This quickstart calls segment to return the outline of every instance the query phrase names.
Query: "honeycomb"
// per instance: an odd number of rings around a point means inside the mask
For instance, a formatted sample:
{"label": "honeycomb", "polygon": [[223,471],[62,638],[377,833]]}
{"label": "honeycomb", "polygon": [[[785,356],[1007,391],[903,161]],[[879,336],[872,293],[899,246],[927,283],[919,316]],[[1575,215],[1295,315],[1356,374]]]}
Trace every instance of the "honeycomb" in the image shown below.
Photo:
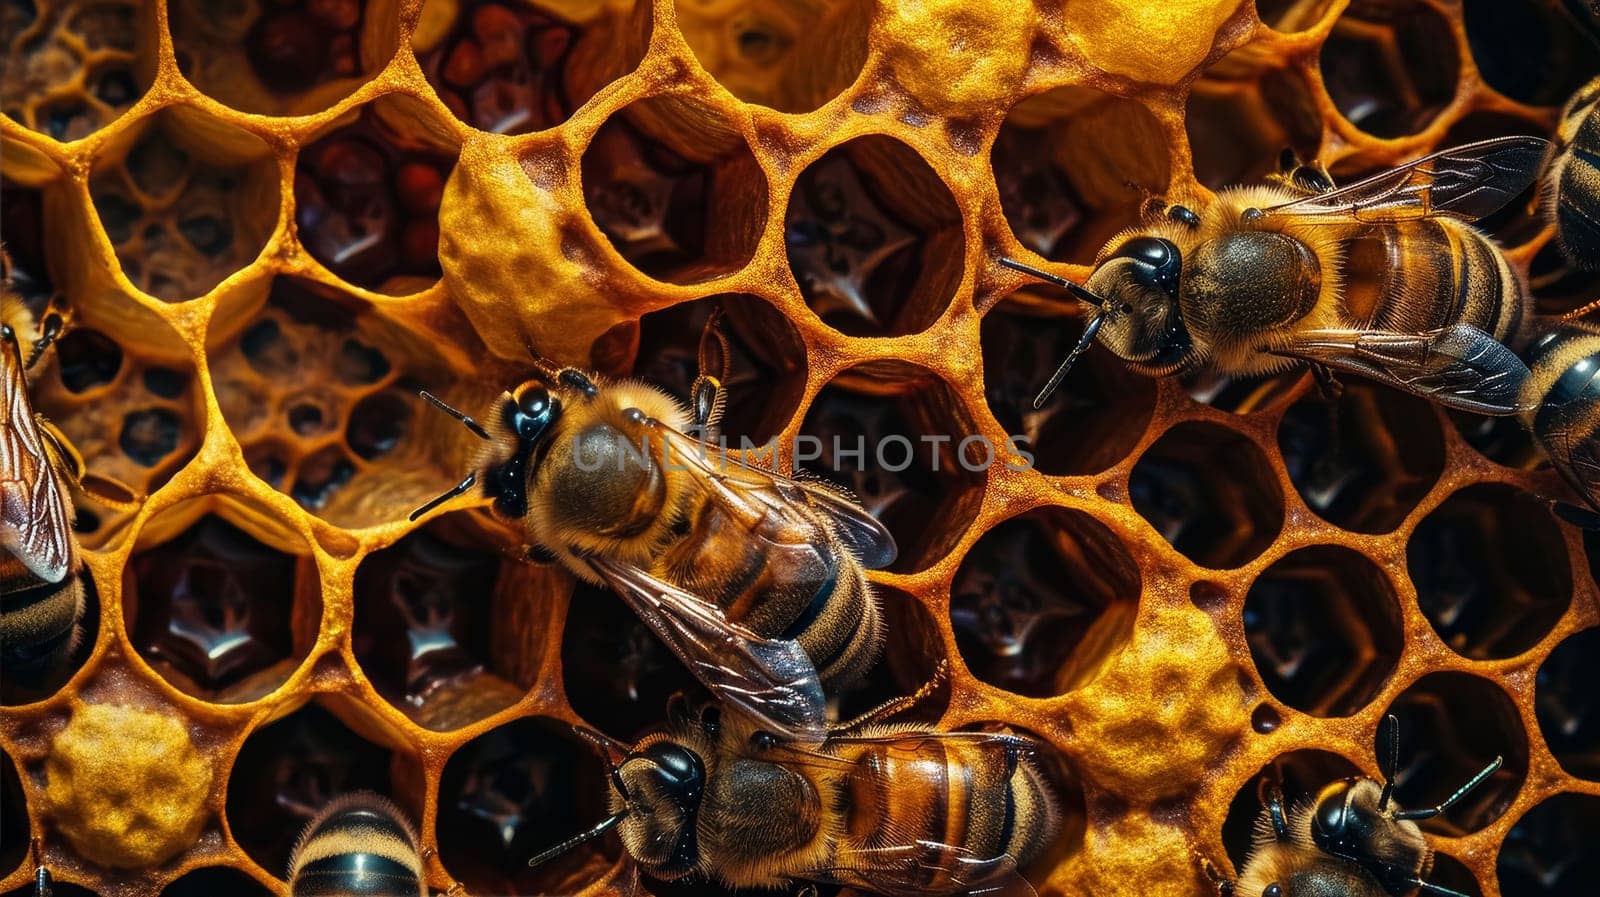
{"label": "honeycomb", "polygon": [[[65,895],[277,894],[297,830],[331,796],[364,787],[389,795],[419,822],[429,886],[472,894],[614,892],[629,882],[618,842],[604,838],[534,870],[525,859],[599,817],[606,789],[604,764],[571,724],[629,740],[662,721],[664,700],[689,678],[615,598],[518,554],[519,534],[467,499],[417,525],[406,512],[460,478],[470,438],[414,398],[419,387],[473,410],[533,370],[526,351],[687,392],[705,319],[720,307],[731,342],[729,436],[903,439],[938,447],[938,469],[831,451],[791,460],[852,487],[897,537],[899,561],[873,575],[891,627],[883,661],[838,707],[847,715],[951,671],[911,718],[953,729],[1000,723],[1042,739],[1064,812],[1062,835],[1028,874],[1042,895],[1207,894],[1199,858],[1239,867],[1266,772],[1300,798],[1334,775],[1378,774],[1373,734],[1387,712],[1403,724],[1401,803],[1432,804],[1496,754],[1506,765],[1469,799],[1424,826],[1439,854],[1433,880],[1474,897],[1563,897],[1600,892],[1599,538],[1557,521],[1541,499],[1565,488],[1514,423],[1462,416],[1354,379],[1330,402],[1304,378],[1144,380],[1096,348],[1041,412],[1028,400],[1083,327],[1072,304],[997,265],[1000,255],[1054,261],[1080,279],[1100,245],[1157,196],[1182,200],[1271,171],[1284,146],[1348,179],[1460,141],[1552,129],[1559,103],[1600,65],[1561,0],[988,0],[603,0],[149,0],[3,0],[3,232],[26,301],[66,298],[73,327],[33,377],[33,397],[101,472],[149,496],[134,512],[83,504],[76,523],[92,585],[86,637],[65,678],[43,695],[6,683],[0,723],[0,890],[28,894],[34,836]],[[1550,314],[1600,298],[1600,281],[1566,268],[1529,196],[1487,223]],[[1033,464],[967,468],[955,442],[1023,436]],[[714,885],[643,881],[651,894],[720,893]]]}

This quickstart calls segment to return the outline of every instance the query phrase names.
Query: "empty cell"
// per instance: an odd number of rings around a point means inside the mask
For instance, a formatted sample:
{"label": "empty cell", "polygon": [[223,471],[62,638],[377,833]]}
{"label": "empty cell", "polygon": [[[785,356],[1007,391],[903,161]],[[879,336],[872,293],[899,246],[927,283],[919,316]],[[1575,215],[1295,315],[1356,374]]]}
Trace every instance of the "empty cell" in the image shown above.
{"label": "empty cell", "polygon": [[[307,575],[307,589],[299,590],[296,558],[266,546],[220,518],[207,515],[174,539],[136,554],[129,565],[125,583],[124,616],[134,647],[161,675],[179,689],[200,699],[232,704],[256,699],[281,686],[311,645],[296,645],[293,632],[301,626],[312,632],[321,611],[313,580]],[[301,613],[310,617],[295,623]]]}
{"label": "empty cell", "polygon": [[580,583],[574,590],[561,640],[563,682],[568,699],[580,717],[612,737],[632,740],[662,723],[667,699],[673,694],[695,689],[696,681],[682,663],[616,595],[606,589]]}
{"label": "empty cell", "polygon": [[591,219],[617,252],[630,264],[649,277],[675,284],[694,284],[733,273],[750,261],[767,218],[767,184],[746,139],[716,109],[681,95],[639,100],[607,119],[586,148],[581,162],[583,197]]}
{"label": "empty cell", "polygon": [[338,492],[351,481],[356,472],[356,465],[341,446],[329,446],[314,453],[300,461],[295,470],[292,484],[288,489],[289,494],[306,510],[315,512],[324,510]]}
{"label": "empty cell", "polygon": [[1548,463],[1543,450],[1537,445],[1526,427],[1515,417],[1493,417],[1452,410],[1445,414],[1468,445],[1490,460],[1510,468],[1531,470]]}
{"label": "empty cell", "polygon": [[353,645],[358,663],[383,697],[422,726],[441,731],[458,728],[506,708],[520,698],[523,690],[498,674],[491,650],[491,631],[496,624],[495,605],[504,560],[489,542],[455,528],[447,517],[366,558],[356,573]]}
{"label": "empty cell", "polygon": [[[976,513],[988,465],[1007,463],[1006,446],[992,446],[975,432],[958,395],[946,383],[923,369],[900,363],[887,363],[849,370],[824,387],[810,406],[794,443],[795,465],[846,487],[894,536],[899,552],[890,570],[909,573],[932,564],[949,552]],[[994,455],[985,459],[986,446]]]}
{"label": "empty cell", "polygon": [[46,262],[44,223],[45,212],[43,191],[25,186],[7,177],[0,177],[0,233],[5,234],[5,251],[10,260],[10,292],[20,297],[37,319],[56,290]]}
{"label": "empty cell", "polygon": [[332,106],[371,78],[395,54],[397,29],[368,21],[369,14],[393,17],[393,6],[360,0],[292,0],[269,3],[212,3],[201,0],[174,0],[168,8],[168,22],[181,71],[201,92],[241,111],[274,115],[295,115],[319,112]]}
{"label": "empty cell", "polygon": [[720,360],[720,344],[709,359],[718,369],[705,372],[721,380],[726,403],[721,429],[730,447],[766,443],[788,424],[797,409],[805,387],[805,348],[793,323],[762,299],[753,296],[729,295],[683,303],[642,317],[632,374],[660,387],[687,404],[691,400],[690,389],[699,370],[699,351],[707,321],[714,308],[721,311],[720,331],[727,338],[729,358]]}
{"label": "empty cell", "polygon": [[1407,545],[1407,569],[1416,588],[1418,604],[1440,637],[1458,653],[1473,659],[1512,657],[1532,647],[1543,638],[1570,605],[1572,588],[1569,561],[1558,525],[1545,501],[1504,484],[1481,484],[1458,491],[1420,522]]}
{"label": "empty cell", "polygon": [[[943,640],[934,618],[922,602],[909,593],[877,585],[873,589],[879,603],[884,623],[885,643],[877,661],[860,682],[849,685],[841,690],[838,717],[844,721],[870,711],[890,701],[914,694],[934,682],[943,665],[948,663]],[[950,694],[948,670],[930,692],[915,704],[894,715],[887,721],[932,724],[940,720],[949,706]]]}
{"label": "empty cell", "polygon": [[1060,508],[1039,508],[1007,520],[987,532],[973,545],[957,570],[951,589],[950,617],[962,659],[977,678],[1001,688],[1032,697],[1050,697],[1084,685],[1132,639],[1141,576],[1129,552],[1109,530],[1084,513]]}
{"label": "empty cell", "polygon": [[117,145],[126,152],[111,151],[98,157],[90,177],[90,196],[123,271],[136,288],[166,301],[175,302],[203,296],[228,276],[249,264],[264,246],[277,221],[279,182],[277,164],[268,146],[259,137],[192,107],[178,106],[162,110],[135,124],[133,133]]}
{"label": "empty cell", "polygon": [[1130,476],[1129,488],[1132,505],[1174,548],[1199,565],[1215,568],[1235,568],[1254,558],[1276,538],[1283,524],[1283,501],[1277,478],[1261,448],[1246,438],[1214,423],[1184,422],[1172,427],[1141,456]]}
{"label": "empty cell", "polygon": [[1600,780],[1600,694],[1596,694],[1594,683],[1600,682],[1600,629],[1592,628],[1570,636],[1561,642],[1539,668],[1535,686],[1535,709],[1540,729],[1547,745],[1563,769],[1571,775],[1591,780]]}
{"label": "empty cell", "polygon": [[591,841],[533,869],[528,866],[529,859],[607,816],[607,769],[591,746],[577,739],[566,724],[535,717],[509,722],[471,740],[454,752],[444,769],[439,788],[439,806],[436,824],[440,857],[447,870],[473,894],[546,893],[560,882],[595,881],[616,859],[621,849],[614,835]]}
{"label": "empty cell", "polygon": [[11,821],[5,826],[0,828],[0,866],[8,870],[17,868],[28,852],[31,832],[31,821],[28,816],[25,796],[17,770],[9,754],[0,753],[0,815]]}
{"label": "empty cell", "polygon": [[1170,181],[1170,139],[1155,116],[1142,104],[1076,84],[1029,98],[1011,108],[997,136],[990,159],[1003,211],[1016,237],[1025,247],[1050,260],[1090,264],[1106,241],[1118,232],[1140,220],[1140,207],[1146,196],[1163,194]]}
{"label": "empty cell", "polygon": [[846,3],[709,3],[702,0],[676,0],[677,25],[701,65],[738,99],[792,113],[808,112],[823,105],[853,83],[865,63],[871,15],[867,5]]}
{"label": "empty cell", "polygon": [[1243,608],[1244,628],[1254,664],[1270,692],[1283,703],[1314,716],[1347,716],[1360,710],[1378,694],[1393,672],[1404,645],[1400,606],[1392,586],[1378,566],[1350,549],[1333,546],[1315,546],[1293,552],[1269,566],[1251,585]]}
{"label": "empty cell", "polygon": [[389,373],[390,365],[380,349],[351,337],[341,344],[338,356],[334,363],[334,372],[339,379],[352,385],[370,385],[383,379]]}
{"label": "empty cell", "polygon": [[115,382],[123,362],[123,350],[117,343],[101,332],[86,328],[74,328],[62,336],[55,346],[58,364],[58,375],[63,386],[71,393],[83,393]]}
{"label": "empty cell", "polygon": [[1278,444],[1292,483],[1308,506],[1327,521],[1351,531],[1376,534],[1390,531],[1400,524],[1436,481],[1444,465],[1445,448],[1437,416],[1426,401],[1354,378],[1343,379],[1341,396],[1330,402],[1313,389],[1287,410],[1278,427]]}
{"label": "empty cell", "polygon": [[1594,849],[1594,833],[1600,830],[1600,797],[1585,794],[1563,793],[1546,799],[1522,816],[1510,830],[1500,848],[1496,869],[1500,893],[1506,897],[1585,897],[1600,889],[1600,856]]}
{"label": "empty cell", "polygon": [[229,867],[217,866],[193,870],[176,879],[160,892],[162,897],[215,897],[226,894],[230,897],[270,897],[273,892],[245,872]]}
{"label": "empty cell", "polygon": [[352,408],[346,435],[347,442],[356,455],[367,461],[372,461],[394,452],[412,425],[416,399],[409,391],[392,389],[366,396]]}
{"label": "empty cell", "polygon": [[893,336],[919,332],[934,322],[947,306],[962,276],[964,242],[959,210],[947,186],[912,148],[885,135],[857,138],[829,151],[799,174],[785,214],[784,239],[790,270],[809,306],[830,326],[854,336]]}
{"label": "empty cell", "polygon": [[1074,367],[1071,375],[1038,411],[1033,408],[1034,398],[1056,368],[1076,344],[1083,328],[1080,319],[1040,315],[1021,302],[1008,300],[990,311],[982,322],[981,339],[984,367],[985,400],[996,420],[1034,456],[1033,467],[1048,475],[1081,475],[1101,472],[1125,459],[1142,436],[1154,412],[1156,381],[1133,371],[1109,352],[1093,348]]}
{"label": "empty cell", "polygon": [[1498,756],[1504,758],[1502,767],[1443,814],[1419,823],[1428,833],[1458,837],[1492,824],[1514,800],[1528,771],[1528,747],[1520,718],[1508,694],[1486,680],[1461,672],[1434,672],[1408,687],[1385,711],[1398,717],[1400,738],[1395,797],[1401,807],[1414,810],[1438,805]]}
{"label": "empty cell", "polygon": [[134,79],[130,72],[137,35],[154,24],[149,5],[124,0],[105,3],[56,3],[8,2],[0,42],[5,51],[0,68],[0,105],[7,117],[62,142],[83,139],[116,119],[142,96],[147,85]]}
{"label": "empty cell", "polygon": [[246,854],[262,867],[281,875],[288,867],[292,849],[308,821],[335,797],[357,791],[373,791],[397,801],[415,821],[417,815],[404,799],[405,789],[391,780],[391,750],[360,737],[324,706],[314,702],[249,734],[234,761],[234,769],[251,771],[229,777],[225,814],[232,834]]}
{"label": "empty cell", "polygon": [[1539,249],[1529,265],[1528,281],[1535,300],[1535,308],[1541,314],[1560,315],[1585,306],[1600,296],[1600,271],[1583,271],[1572,265],[1562,251],[1558,242],[1553,239]]}
{"label": "empty cell", "polygon": [[1236,871],[1242,869],[1250,851],[1257,820],[1262,814],[1267,784],[1276,785],[1284,795],[1286,808],[1300,801],[1309,801],[1326,784],[1348,777],[1362,775],[1360,768],[1343,756],[1322,749],[1304,748],[1278,755],[1257,773],[1241,783],[1230,804],[1221,833],[1223,844]]}
{"label": "empty cell", "polygon": [[1194,159],[1195,177],[1214,190],[1240,183],[1257,183],[1279,170],[1280,156],[1286,149],[1302,160],[1314,159],[1320,147],[1324,126],[1310,86],[1298,70],[1263,66],[1258,48],[1245,47],[1219,61],[1194,85],[1185,112],[1185,123]]}
{"label": "empty cell", "polygon": [[171,399],[179,398],[188,387],[191,378],[184,372],[164,367],[149,367],[144,370],[142,381],[147,391],[160,398]]}
{"label": "empty cell", "polygon": [[307,251],[334,274],[355,286],[400,296],[423,289],[440,277],[438,209],[444,185],[455,165],[457,148],[434,135],[450,131],[433,120],[435,113],[410,98],[383,98],[363,107],[354,121],[324,133],[300,152],[295,166],[294,188],[298,234]]}
{"label": "empty cell", "polygon": [[[100,626],[100,608],[97,589],[89,570],[85,568],[75,575],[82,591],[82,610],[73,634],[61,633],[43,642],[28,644],[6,644],[3,656],[4,676],[0,678],[0,706],[13,706],[41,701],[55,694],[75,676],[93,653]],[[15,612],[12,595],[8,595],[7,614]]]}
{"label": "empty cell", "polygon": [[1431,4],[1418,0],[1358,0],[1345,9],[1321,50],[1320,64],[1324,85],[1340,113],[1355,126],[1378,137],[1395,138],[1422,132],[1452,100],[1456,91],[1460,65],[1450,22]]}
{"label": "empty cell", "polygon": [[123,453],[140,465],[154,468],[178,450],[179,446],[183,420],[174,412],[165,408],[147,408],[133,411],[124,418],[118,441]]}
{"label": "empty cell", "polygon": [[1445,887],[1470,897],[1481,897],[1482,891],[1470,869],[1449,854],[1436,851],[1433,855],[1433,867],[1427,878],[1430,883]]}
{"label": "empty cell", "polygon": [[1574,20],[1573,15],[1580,15],[1581,2],[1564,4],[1561,0],[1538,0],[1534,2],[1506,3],[1495,0],[1463,0],[1462,15],[1471,54],[1483,79],[1493,88],[1519,102],[1541,106],[1560,106],[1600,68],[1595,62],[1596,46]]}

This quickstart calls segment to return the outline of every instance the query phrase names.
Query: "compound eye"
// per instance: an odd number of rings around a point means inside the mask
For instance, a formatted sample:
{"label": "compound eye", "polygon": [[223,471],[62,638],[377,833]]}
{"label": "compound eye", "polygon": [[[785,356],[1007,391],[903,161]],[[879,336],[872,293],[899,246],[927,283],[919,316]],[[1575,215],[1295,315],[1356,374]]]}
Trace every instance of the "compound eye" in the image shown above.
{"label": "compound eye", "polygon": [[1137,237],[1123,244],[1113,257],[1132,259],[1150,268],[1151,279],[1155,284],[1170,291],[1176,288],[1181,267],[1181,254],[1176,245],[1166,239],[1153,237]]}
{"label": "compound eye", "polygon": [[1278,882],[1273,882],[1265,887],[1262,893],[1262,897],[1283,897],[1283,890],[1281,886]]}
{"label": "compound eye", "polygon": [[686,748],[667,742],[657,742],[646,749],[645,754],[656,766],[662,779],[673,786],[682,793],[688,794],[697,793],[704,775],[702,765],[698,757]]}
{"label": "compound eye", "polygon": [[518,400],[519,410],[522,415],[537,423],[548,421],[552,408],[552,399],[548,390],[543,387],[529,387],[523,391]]}

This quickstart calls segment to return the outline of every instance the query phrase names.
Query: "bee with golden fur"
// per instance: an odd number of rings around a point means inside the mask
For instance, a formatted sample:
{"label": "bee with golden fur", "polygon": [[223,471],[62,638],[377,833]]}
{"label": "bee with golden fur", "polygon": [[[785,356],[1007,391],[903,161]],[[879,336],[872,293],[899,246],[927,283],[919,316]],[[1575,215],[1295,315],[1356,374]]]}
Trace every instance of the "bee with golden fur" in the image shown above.
{"label": "bee with golden fur", "polygon": [[1093,309],[1083,337],[1035,401],[1040,406],[1082,352],[1096,339],[1140,372],[1160,377],[1207,366],[1233,376],[1260,375],[1308,362],[1323,377],[1331,370],[1353,372],[1454,408],[1492,415],[1516,414],[1528,369],[1506,345],[1519,335],[1528,301],[1526,288],[1491,241],[1467,223],[1495,212],[1534,182],[1547,142],[1532,137],[1507,137],[1446,150],[1340,188],[1319,177],[1280,177],[1276,183],[1228,188],[1194,209],[1179,205],[1107,242],[1086,285],[1077,285],[1004,258],[1001,263],[1062,285]]}
{"label": "bee with golden fur", "polygon": [[418,837],[403,813],[390,801],[370,792],[357,792],[332,800],[307,824],[292,853],[289,870],[290,897],[426,897]]}
{"label": "bee with golden fur", "polygon": [[636,867],[655,877],[713,879],[732,887],[780,887],[796,880],[843,885],[891,897],[996,894],[1031,897],[1033,890],[1017,869],[1041,855],[1055,840],[1061,827],[1057,804],[1030,739],[1010,734],[936,731],[917,725],[884,725],[878,721],[918,699],[914,696],[891,703],[862,719],[818,735],[816,740],[791,740],[774,735],[737,708],[708,705],[695,714],[675,700],[668,730],[645,737],[630,749],[583,729],[612,756],[610,815],[593,828],[531,859],[534,866],[615,827]]}
{"label": "bee with golden fur", "polygon": [[[735,704],[773,730],[799,736],[824,726],[811,690],[850,682],[872,665],[881,642],[882,617],[863,570],[891,563],[896,549],[889,533],[848,496],[819,482],[797,480],[749,464],[722,449],[713,437],[722,405],[717,379],[703,376],[696,386],[694,413],[646,383],[604,380],[573,368],[551,369],[500,396],[484,425],[423,393],[486,442],[475,466],[462,483],[417,510],[412,519],[481,482],[497,514],[523,522],[530,541],[582,579],[614,589],[719,699]],[[800,664],[821,672],[803,676]]]}
{"label": "bee with golden fur", "polygon": [[[1417,823],[1441,814],[1498,770],[1502,761],[1498,757],[1437,807],[1404,811],[1393,802],[1394,776],[1398,750],[1398,723],[1389,715],[1380,729],[1379,740],[1387,744],[1382,783],[1366,777],[1354,777],[1328,783],[1310,803],[1285,809],[1282,795],[1275,786],[1270,786],[1256,825],[1255,842],[1237,882],[1217,881],[1221,892],[1232,897],[1409,897],[1420,892],[1447,897],[1466,897],[1458,892],[1425,880],[1432,869],[1433,853]],[[1207,873],[1216,874],[1206,863]]]}

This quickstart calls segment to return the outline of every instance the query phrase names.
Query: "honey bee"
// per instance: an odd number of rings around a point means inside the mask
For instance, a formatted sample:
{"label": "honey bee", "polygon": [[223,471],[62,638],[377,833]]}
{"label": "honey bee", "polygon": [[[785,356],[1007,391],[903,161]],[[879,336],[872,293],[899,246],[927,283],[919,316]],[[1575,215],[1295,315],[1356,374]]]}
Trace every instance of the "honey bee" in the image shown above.
{"label": "honey bee", "polygon": [[1241,897],[1403,897],[1421,892],[1450,897],[1465,897],[1462,893],[1424,880],[1432,869],[1433,855],[1417,822],[1439,815],[1486,780],[1502,765],[1499,756],[1437,807],[1406,811],[1393,804],[1394,775],[1398,754],[1398,723],[1391,715],[1380,728],[1379,741],[1387,744],[1387,757],[1380,757],[1384,782],[1357,776],[1324,785],[1311,803],[1285,810],[1281,793],[1272,785],[1257,820],[1255,842],[1237,882],[1218,881],[1222,892]]}
{"label": "honey bee", "polygon": [[821,742],[801,743],[778,738],[744,714],[711,705],[698,714],[673,713],[667,731],[647,736],[630,749],[584,729],[611,756],[610,815],[589,830],[532,858],[534,866],[615,827],[635,867],[663,880],[696,876],[736,887],[779,887],[797,880],[848,886],[891,897],[1004,893],[1016,897],[1035,893],[1018,871],[1056,839],[1060,823],[1056,802],[1030,739],[1010,734],[936,731],[912,725],[883,725],[876,722],[914,697],[832,731]]}
{"label": "honey bee", "polygon": [[1546,166],[1544,183],[1548,214],[1556,226],[1558,244],[1573,265],[1586,270],[1600,269],[1600,78],[1596,78],[1577,91],[1564,108],[1560,124]]}
{"label": "honey bee", "polygon": [[498,514],[524,523],[529,542],[584,580],[613,589],[719,699],[739,707],[773,731],[811,739],[826,726],[818,694],[822,686],[852,682],[874,662],[881,642],[882,616],[863,570],[892,563],[896,551],[891,535],[849,496],[819,482],[793,479],[748,463],[714,439],[722,406],[719,379],[704,375],[696,382],[693,412],[651,386],[636,382],[610,382],[569,367],[557,370],[541,362],[544,373],[501,395],[484,426],[425,392],[423,396],[486,442],[472,471],[459,485],[415,510],[412,520],[481,481]]}
{"label": "honey bee", "polygon": [[1493,415],[1514,415],[1529,370],[1505,344],[1519,333],[1528,299],[1526,288],[1491,241],[1467,223],[1495,212],[1535,181],[1547,142],[1537,138],[1508,136],[1442,151],[1338,189],[1322,178],[1280,177],[1277,183],[1229,188],[1204,207],[1169,206],[1162,215],[1109,240],[1086,284],[1078,285],[1004,258],[1002,264],[1061,285],[1093,309],[1082,338],[1034,401],[1039,408],[1095,339],[1140,372],[1159,377],[1208,366],[1232,376],[1260,375],[1305,362],[1327,383],[1333,369],[1352,372],[1454,408]]}
{"label": "honey bee", "polygon": [[389,800],[370,792],[354,792],[331,801],[307,825],[294,848],[288,870],[291,897],[427,897],[421,870],[422,862],[417,835],[403,813]]}

